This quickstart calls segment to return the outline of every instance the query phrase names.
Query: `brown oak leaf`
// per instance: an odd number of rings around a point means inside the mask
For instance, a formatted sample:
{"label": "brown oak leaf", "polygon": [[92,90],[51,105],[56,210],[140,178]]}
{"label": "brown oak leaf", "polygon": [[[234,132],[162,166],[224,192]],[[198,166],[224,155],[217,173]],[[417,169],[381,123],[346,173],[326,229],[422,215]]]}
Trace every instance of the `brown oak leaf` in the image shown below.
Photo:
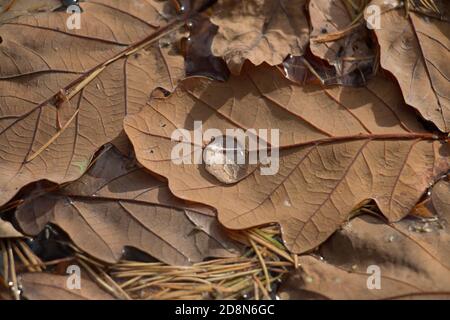
{"label": "brown oak leaf", "polygon": [[448,62],[450,58],[450,5],[448,1],[443,2],[442,10],[446,10],[447,21],[423,15],[417,12],[410,12],[407,18],[402,6],[396,5],[397,1],[392,1],[392,5],[383,4],[381,0],[374,0],[370,5],[379,5],[381,9],[380,16],[366,14],[366,20],[375,22],[378,17],[381,27],[374,30],[380,46],[380,60],[381,66],[389,71],[395,76],[399,83],[406,102],[418,110],[424,118],[434,123],[442,132],[450,132],[450,97],[449,92],[450,66]]}
{"label": "brown oak leaf", "polygon": [[[83,174],[95,151],[101,146],[117,137],[123,129],[122,122],[125,115],[139,111],[145,104],[154,88],[161,87],[169,91],[173,90],[177,82],[184,74],[184,58],[174,50],[173,46],[161,44],[176,40],[165,37],[157,43],[125,56],[120,55],[133,44],[149,37],[165,21],[160,12],[161,3],[157,1],[146,1],[92,0],[80,3],[82,8],[80,29],[69,30],[66,24],[69,15],[65,11],[37,13],[33,12],[8,21],[0,26],[0,169],[2,173],[0,180],[0,205],[11,199],[19,189],[29,183],[43,179],[58,183],[75,180]],[[110,60],[114,57],[121,57],[116,60]]]}
{"label": "brown oak leaf", "polygon": [[[318,252],[320,256],[304,256],[299,258],[301,268],[290,275],[280,288],[280,297],[286,299],[308,299],[312,298],[331,299],[450,299],[450,237],[447,225],[450,218],[450,211],[447,210],[439,219],[425,222],[420,219],[408,218],[393,224],[386,224],[377,217],[365,215],[352,220],[323,244]],[[426,230],[417,227],[426,223],[430,226]]]}
{"label": "brown oak leaf", "polygon": [[302,55],[309,41],[309,26],[304,12],[305,0],[249,0],[245,1],[225,0],[220,0],[214,7],[214,13],[211,17],[211,21],[219,27],[218,32],[213,41],[212,46],[213,54],[224,58],[233,74],[239,74],[244,63],[247,59],[256,65],[266,62],[271,65],[279,65],[289,54],[296,55]]}
{"label": "brown oak leaf", "polygon": [[[286,245],[295,252],[304,252],[315,247],[326,239],[349,218],[351,210],[367,199],[374,199],[390,221],[398,220],[407,215],[436,177],[449,169],[449,145],[437,140],[438,136],[426,132],[404,104],[398,88],[389,80],[379,77],[369,82],[366,88],[324,88],[312,85],[298,86],[286,79],[277,69],[264,66],[257,68],[249,68],[241,76],[231,77],[227,83],[219,83],[200,78],[186,79],[170,98],[152,102],[151,107],[125,119],[125,130],[133,144],[139,162],[152,171],[168,178],[170,188],[177,197],[207,204],[217,209],[219,219],[227,228],[240,229],[276,222],[280,224]],[[265,165],[254,166],[231,184],[221,182],[202,164],[176,163],[180,160],[189,160],[196,152],[173,156],[172,152],[182,146],[199,145],[195,142],[170,139],[175,129],[185,129],[184,134],[193,138],[194,120],[202,122],[202,134],[213,127],[226,135],[226,129],[279,130],[279,170],[273,175],[261,175]],[[211,142],[206,137],[201,146]]]}
{"label": "brown oak leaf", "polygon": [[[372,74],[375,61],[375,54],[371,48],[370,38],[364,26],[358,23],[352,25],[353,18],[343,0],[313,0],[309,2],[309,11],[312,26],[310,47],[313,54],[329,62],[336,69],[336,76],[342,84],[355,86],[364,85],[368,79]],[[340,35],[335,39],[333,36]]]}

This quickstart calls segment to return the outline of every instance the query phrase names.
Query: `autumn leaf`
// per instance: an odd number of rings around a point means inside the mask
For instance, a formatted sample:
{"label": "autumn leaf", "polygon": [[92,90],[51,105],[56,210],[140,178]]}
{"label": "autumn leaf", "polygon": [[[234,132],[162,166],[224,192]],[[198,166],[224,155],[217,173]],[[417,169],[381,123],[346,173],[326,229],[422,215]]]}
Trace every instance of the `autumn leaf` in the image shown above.
{"label": "autumn leaf", "polygon": [[23,234],[22,234],[15,229],[11,223],[0,218],[0,239],[5,238],[22,238],[23,236]]}
{"label": "autumn leaf", "polygon": [[436,214],[447,218],[447,223],[450,222],[450,216],[449,218],[450,208],[450,182],[447,180],[442,180],[437,183],[433,188],[431,197],[433,206],[436,211]]}
{"label": "autumn leaf", "polygon": [[[410,12],[408,17],[405,17],[405,12],[397,1],[393,1],[391,6],[383,5],[381,0],[373,0],[371,5],[380,5],[381,12],[379,16],[374,15],[366,16],[366,20],[373,22],[378,18],[380,22],[380,27],[374,30],[380,46],[380,60],[381,66],[389,71],[395,76],[399,83],[406,102],[418,110],[424,118],[434,123],[442,132],[450,132],[450,104],[449,89],[450,67],[448,63],[450,56],[450,29],[449,20],[445,21],[415,12]],[[442,7],[443,15],[449,19],[450,10],[449,1],[442,1]]]}
{"label": "autumn leaf", "polygon": [[31,1],[25,0],[0,0],[0,23],[4,22],[22,15],[40,12],[48,12],[61,7],[62,5],[61,0],[35,0]]}
{"label": "autumn leaf", "polygon": [[212,51],[214,55],[224,58],[232,74],[239,74],[244,63],[247,59],[257,66],[265,62],[271,65],[280,65],[288,55],[302,55],[307,45],[309,38],[309,26],[304,12],[305,0],[249,0],[245,1],[219,0],[218,4],[214,6],[214,12],[211,18],[212,23],[218,26],[218,32],[212,43]]}
{"label": "autumn leaf", "polygon": [[68,30],[66,23],[69,15],[63,11],[27,14],[8,21],[0,26],[0,131],[0,166],[2,173],[0,180],[0,204],[7,202],[26,184],[43,179],[58,183],[75,180],[83,174],[95,151],[118,136],[122,130],[122,123],[124,115],[139,111],[145,104],[154,88],[161,87],[169,91],[173,90],[178,80],[184,76],[184,58],[175,52],[170,42],[177,40],[165,37],[160,42],[136,52],[132,50],[126,55],[121,54],[133,44],[147,38],[165,22],[160,13],[162,3],[153,1],[92,0],[80,4],[83,10],[80,29]]}
{"label": "autumn leaf", "polygon": [[345,4],[346,0],[313,0],[309,2],[309,11],[312,26],[310,47],[313,54],[329,62],[336,69],[336,77],[340,79],[341,84],[357,86],[364,85],[368,79],[372,75],[375,63],[375,54],[371,48],[372,44],[364,25],[353,21],[356,19],[351,14]]}
{"label": "autumn leaf", "polygon": [[185,53],[185,71],[187,76],[203,76],[222,81],[226,81],[229,75],[229,71],[225,63],[221,58],[214,56],[211,50],[211,45],[215,35],[217,34],[217,26],[213,25],[206,14],[193,17],[187,24],[189,32],[189,37],[184,39]]}
{"label": "autumn leaf", "polygon": [[82,178],[57,191],[27,201],[17,209],[16,215],[19,225],[26,234],[36,235],[49,223],[56,224],[65,231],[78,247],[93,256],[106,262],[113,263],[120,259],[125,246],[131,246],[139,249],[166,263],[177,265],[183,265],[200,261],[208,257],[232,257],[239,251],[239,247],[227,237],[222,228],[217,222],[213,211],[207,207],[185,203],[173,197],[165,183],[156,179],[136,164],[133,159],[127,159],[115,150],[111,148],[102,155]]}
{"label": "autumn leaf", "polygon": [[69,289],[67,286],[68,276],[51,274],[49,273],[24,273],[26,274],[21,274],[19,280],[22,286],[23,296],[29,300],[114,300],[114,297],[105,292],[89,279],[81,278],[82,284],[80,289]]}
{"label": "autumn leaf", "polygon": [[[449,147],[436,139],[435,135],[425,132],[403,103],[397,88],[389,80],[379,77],[368,83],[366,88],[324,88],[308,85],[300,87],[287,80],[273,67],[251,68],[241,76],[233,77],[225,84],[199,78],[185,80],[169,99],[152,102],[152,107],[125,118],[125,130],[133,144],[139,162],[152,171],[168,178],[170,188],[177,197],[207,204],[217,209],[219,219],[227,228],[240,229],[276,222],[280,224],[286,245],[294,252],[304,252],[317,246],[327,238],[349,218],[351,210],[367,199],[374,199],[390,221],[398,220],[407,215],[436,176],[449,169]],[[231,184],[222,183],[201,164],[179,164],[173,161],[172,151],[180,142],[170,138],[175,129],[184,129],[193,136],[194,120],[201,121],[203,133],[210,128],[216,128],[225,134],[225,129],[279,129],[279,171],[273,175],[262,175],[263,164],[246,172]],[[173,160],[191,159],[191,153]],[[204,146],[211,141],[203,141]]]}
{"label": "autumn leaf", "polygon": [[[353,219],[321,246],[318,255],[299,257],[300,269],[291,273],[280,289],[279,296],[285,299],[309,299],[313,298],[328,299],[448,299],[450,295],[450,253],[448,243],[450,239],[449,230],[445,227],[450,217],[450,211],[446,211],[445,215],[428,222],[417,219],[408,218],[390,225],[375,217],[366,215]],[[430,225],[426,231],[417,227],[427,224]],[[375,277],[380,276],[378,286]]]}

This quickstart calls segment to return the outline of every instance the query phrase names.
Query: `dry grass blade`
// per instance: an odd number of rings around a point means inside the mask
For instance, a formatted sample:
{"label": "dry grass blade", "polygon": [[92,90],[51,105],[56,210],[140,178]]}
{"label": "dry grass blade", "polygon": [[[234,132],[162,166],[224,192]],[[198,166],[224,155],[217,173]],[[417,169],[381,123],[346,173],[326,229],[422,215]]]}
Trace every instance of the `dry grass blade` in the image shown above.
{"label": "dry grass blade", "polygon": [[38,272],[42,271],[43,263],[31,250],[27,245],[23,239],[15,239],[0,239],[0,248],[3,264],[0,273],[2,275],[3,285],[11,290],[10,291],[12,298],[20,301],[21,295],[21,289],[17,279],[17,273],[21,270],[26,270],[29,272]]}
{"label": "dry grass blade", "polygon": [[240,231],[241,238],[250,241],[250,246],[243,256],[232,258],[221,258],[197,263],[191,266],[173,266],[158,262],[140,262],[123,260],[116,264],[108,266],[88,256],[73,246],[77,261],[95,282],[105,290],[119,299],[175,299],[179,300],[192,299],[234,299],[248,297],[269,299],[272,288],[292,266],[292,258],[283,246],[274,238],[279,237],[279,232],[271,226],[255,230]]}

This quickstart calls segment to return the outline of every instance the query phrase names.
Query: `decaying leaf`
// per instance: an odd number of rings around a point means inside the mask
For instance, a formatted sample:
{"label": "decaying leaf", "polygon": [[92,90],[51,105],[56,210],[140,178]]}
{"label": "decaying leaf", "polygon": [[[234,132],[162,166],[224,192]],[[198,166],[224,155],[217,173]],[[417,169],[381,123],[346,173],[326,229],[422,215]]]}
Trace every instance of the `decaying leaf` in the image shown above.
{"label": "decaying leaf", "polygon": [[437,183],[433,188],[431,198],[433,206],[437,214],[441,216],[446,216],[450,223],[450,182],[447,180],[442,180]]}
{"label": "decaying leaf", "polygon": [[427,192],[425,199],[418,203],[412,210],[410,214],[415,217],[428,218],[433,218],[437,216],[441,216],[450,211],[450,194],[449,190],[450,186],[448,180],[448,176],[440,180],[432,187],[432,191]]}
{"label": "decaying leaf", "polygon": [[[319,250],[320,256],[305,256],[298,258],[301,267],[298,271],[294,271],[282,285],[280,289],[280,297],[286,299],[308,299],[312,298],[343,299],[450,299],[450,235],[447,223],[441,223],[450,220],[450,211],[446,211],[444,216],[432,222],[424,222],[418,219],[407,218],[397,223],[388,225],[378,218],[367,215],[355,218],[323,244]],[[429,223],[429,229],[420,231],[417,226]]]}
{"label": "decaying leaf", "polygon": [[11,199],[18,190],[28,183],[43,179],[58,183],[66,182],[79,178],[85,170],[93,154],[99,147],[115,138],[122,130],[122,122],[125,115],[138,111],[146,102],[154,87],[161,87],[171,91],[184,73],[184,58],[175,52],[173,46],[161,45],[172,39],[162,38],[160,43],[106,64],[104,69],[99,67],[128,48],[132,44],[147,37],[165,22],[159,12],[161,3],[157,1],[146,1],[93,0],[80,3],[82,8],[80,29],[69,30],[66,24],[69,15],[65,12],[35,13],[18,17],[0,26],[0,169],[2,173],[0,180],[0,205]]}
{"label": "decaying leaf", "polygon": [[245,1],[225,0],[220,0],[214,8],[214,13],[210,20],[219,27],[218,32],[213,41],[212,46],[213,54],[224,58],[232,74],[239,74],[244,63],[247,59],[257,66],[265,62],[271,65],[280,65],[288,55],[302,55],[308,43],[309,37],[309,28],[306,16],[304,12],[305,0],[249,0]]}
{"label": "decaying leaf", "polygon": [[[168,178],[170,188],[176,196],[210,205],[218,210],[219,220],[230,229],[242,229],[277,221],[281,225],[286,245],[295,252],[304,252],[315,247],[327,238],[348,219],[350,211],[366,199],[373,198],[391,221],[400,219],[408,213],[437,175],[449,168],[449,146],[433,139],[438,137],[424,131],[406,107],[396,86],[386,79],[377,78],[368,83],[367,88],[324,88],[308,85],[300,87],[285,79],[277,69],[266,67],[252,68],[240,76],[230,78],[227,83],[218,83],[199,78],[185,80],[169,99],[153,102],[151,107],[125,119],[125,130],[133,144],[139,162],[152,171]],[[224,184],[207,172],[203,164],[177,164],[178,160],[192,160],[192,154],[172,155],[173,149],[190,143],[170,139],[174,129],[187,129],[184,134],[193,136],[194,120],[201,121],[203,133],[210,128],[216,128],[224,134],[226,129],[279,129],[279,170],[273,175],[261,175],[264,166],[259,165],[234,184]]]}
{"label": "decaying leaf", "polygon": [[0,24],[4,22],[19,16],[39,12],[48,12],[58,8],[62,6],[61,0],[35,0],[31,1],[27,0],[0,0]]}
{"label": "decaying leaf", "polygon": [[56,224],[65,231],[78,247],[96,258],[112,263],[120,259],[125,246],[131,246],[144,251],[161,261],[171,264],[184,265],[202,260],[207,257],[231,257],[240,250],[235,243],[228,238],[217,222],[213,211],[207,207],[185,203],[173,197],[165,183],[156,179],[136,164],[134,160],[126,158],[111,148],[101,156],[83,177],[58,191],[27,201],[17,209],[16,217],[21,228],[25,233],[35,235],[41,231],[47,223]]}
{"label": "decaying leaf", "polygon": [[229,77],[229,71],[224,61],[220,58],[213,55],[211,51],[211,45],[218,28],[210,22],[209,18],[205,15],[198,15],[186,23],[189,31],[189,37],[184,39],[185,53],[185,71],[187,76],[205,76],[214,79],[224,81]]}
{"label": "decaying leaf", "polygon": [[375,55],[373,51],[370,47],[370,39],[364,25],[358,23],[352,24],[354,17],[352,17],[345,3],[348,0],[313,0],[309,2],[309,12],[312,26],[310,47],[313,54],[328,61],[336,69],[336,77],[341,79],[342,84],[355,86],[364,85],[368,79],[372,74],[375,61]]}
{"label": "decaying leaf", "polygon": [[19,280],[22,286],[23,294],[24,297],[29,300],[114,300],[114,297],[104,291],[93,282],[91,280],[84,278],[81,279],[81,289],[69,289],[67,285],[68,277],[67,275],[58,275],[47,273],[26,273],[20,275]]}
{"label": "decaying leaf", "polygon": [[[367,20],[372,22],[379,18],[380,27],[374,30],[380,46],[380,62],[382,67],[390,71],[398,80],[406,102],[418,110],[424,118],[433,122],[441,131],[450,132],[450,102],[449,89],[450,67],[448,63],[450,59],[450,22],[420,14],[416,12],[410,12],[408,17],[405,17],[405,11],[398,1],[391,1],[392,5],[383,4],[383,0],[373,0],[371,5],[380,5],[381,13],[378,17],[372,13],[371,16],[366,16]],[[450,5],[449,1],[442,1],[442,10],[450,18]]]}
{"label": "decaying leaf", "polygon": [[15,229],[11,223],[0,218],[0,239],[5,238],[22,238],[23,236],[23,234],[22,234]]}

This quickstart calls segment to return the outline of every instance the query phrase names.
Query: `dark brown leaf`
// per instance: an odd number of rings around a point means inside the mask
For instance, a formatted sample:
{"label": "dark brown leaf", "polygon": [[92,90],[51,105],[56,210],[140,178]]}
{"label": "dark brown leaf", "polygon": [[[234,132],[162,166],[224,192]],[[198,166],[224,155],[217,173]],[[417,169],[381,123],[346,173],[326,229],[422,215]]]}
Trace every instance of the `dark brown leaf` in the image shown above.
{"label": "dark brown leaf", "polygon": [[56,224],[64,230],[77,246],[92,256],[110,263],[120,260],[124,246],[131,246],[139,249],[166,263],[177,265],[184,265],[200,261],[207,257],[232,257],[239,251],[239,247],[228,238],[217,221],[212,210],[203,206],[186,203],[173,197],[166,185],[135,164],[135,160],[126,158],[112,148],[101,156],[81,179],[68,185],[57,192],[50,193],[27,201],[17,209],[16,216],[20,226],[25,233],[34,235],[38,233],[49,223]]}

